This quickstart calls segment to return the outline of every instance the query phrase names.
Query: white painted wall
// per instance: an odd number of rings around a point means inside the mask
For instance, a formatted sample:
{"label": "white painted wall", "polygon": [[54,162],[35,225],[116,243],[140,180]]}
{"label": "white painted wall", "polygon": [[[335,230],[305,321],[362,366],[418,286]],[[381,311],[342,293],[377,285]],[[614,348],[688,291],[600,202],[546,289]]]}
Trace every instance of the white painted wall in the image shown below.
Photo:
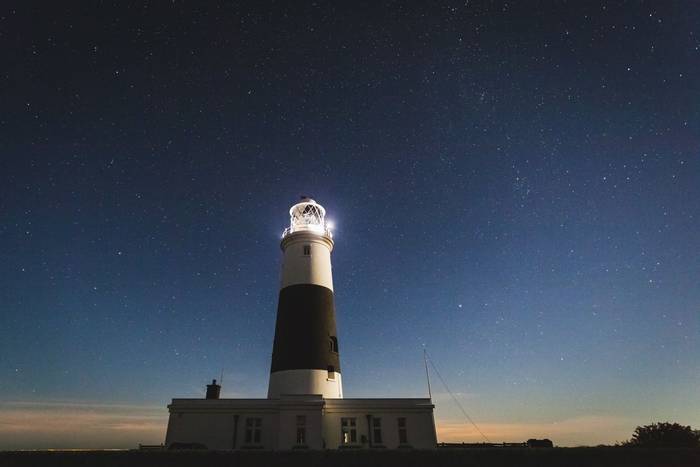
{"label": "white painted wall", "polygon": [[268,390],[268,398],[276,399],[285,394],[319,394],[326,398],[342,398],[342,377],[340,373],[334,371],[334,379],[328,378],[328,371],[317,369],[296,369],[292,370],[277,371],[270,374],[270,380]]}
{"label": "white painted wall", "polygon": [[211,412],[184,411],[179,413],[171,413],[166,436],[166,447],[175,442],[204,444],[208,449],[217,450],[233,450],[234,421],[236,413],[238,415],[237,449],[245,448],[245,425],[247,417],[258,417],[262,419],[261,440],[261,446],[271,449],[278,444],[276,438],[280,426],[278,413],[241,410],[237,413],[227,411]]}
{"label": "white painted wall", "polygon": [[[405,417],[407,421],[408,446],[418,449],[434,449],[437,442],[433,417],[433,405],[425,399],[322,399],[318,396],[293,396],[280,399],[222,399],[216,400],[194,399],[175,399],[169,407],[170,415],[166,438],[166,446],[176,442],[204,444],[208,449],[229,450],[233,448],[234,419],[238,415],[238,427],[236,449],[246,449],[245,436],[245,421],[249,416],[262,418],[261,448],[269,450],[282,450],[293,449],[296,444],[296,415],[305,415],[307,419],[307,446],[311,449],[321,449],[324,445],[328,449],[336,449],[341,446],[341,417],[353,417],[357,418],[357,438],[359,442],[363,435],[368,438],[367,414],[382,418],[382,446],[390,449],[399,447],[397,418]],[[369,443],[357,443],[359,447],[370,448]]]}
{"label": "white painted wall", "polygon": [[[301,232],[288,235],[283,241],[283,259],[281,281],[281,288],[298,284],[311,284],[323,286],[333,291],[333,286],[331,260],[332,241],[327,238],[317,234]],[[308,257],[303,254],[303,245],[309,245],[311,253]]]}
{"label": "white painted wall", "polygon": [[288,450],[293,449],[298,446],[296,442],[297,426],[297,416],[302,415],[306,417],[306,436],[307,440],[305,444],[309,449],[322,449],[322,430],[323,426],[322,421],[322,411],[318,409],[301,409],[297,407],[288,407],[282,406],[280,410],[279,419],[280,423],[278,436],[277,449],[282,450]]}
{"label": "white painted wall", "polygon": [[[437,442],[432,408],[418,409],[407,407],[378,407],[374,404],[364,407],[360,406],[352,407],[333,407],[327,404],[324,413],[324,428],[323,435],[328,449],[336,449],[342,446],[341,435],[341,418],[356,418],[357,428],[357,446],[368,448],[370,439],[367,418],[367,414],[381,419],[382,435],[382,446],[390,449],[399,448],[398,417],[406,418],[408,446],[417,449],[435,449]],[[363,446],[361,442],[363,435],[368,440]]]}

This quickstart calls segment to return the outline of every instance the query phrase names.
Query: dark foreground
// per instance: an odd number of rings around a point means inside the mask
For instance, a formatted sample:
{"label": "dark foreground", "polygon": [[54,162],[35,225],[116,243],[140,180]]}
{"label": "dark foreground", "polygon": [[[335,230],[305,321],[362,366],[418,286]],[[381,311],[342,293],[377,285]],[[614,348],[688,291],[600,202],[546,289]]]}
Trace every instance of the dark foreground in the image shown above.
{"label": "dark foreground", "polygon": [[45,452],[0,452],[0,467],[27,466],[83,466],[106,467],[120,466],[137,467],[145,466],[200,467],[254,466],[273,467],[281,466],[338,467],[352,466],[371,467],[375,466],[390,467],[422,466],[527,467],[578,467],[597,467],[620,466],[648,467],[700,466],[700,449],[659,449],[653,450],[629,448],[595,448],[503,449],[494,448],[490,449],[442,449],[435,451],[369,451],[265,452],[246,452],[168,451],[158,452],[136,451],[89,451],[71,452],[61,451]]}

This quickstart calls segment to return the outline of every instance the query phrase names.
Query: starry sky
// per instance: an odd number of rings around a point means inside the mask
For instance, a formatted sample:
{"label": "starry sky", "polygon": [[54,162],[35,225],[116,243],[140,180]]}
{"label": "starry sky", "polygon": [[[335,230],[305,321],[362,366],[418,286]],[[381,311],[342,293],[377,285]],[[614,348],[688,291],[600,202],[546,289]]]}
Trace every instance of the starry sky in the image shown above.
{"label": "starry sky", "polygon": [[[302,193],[314,196],[335,223],[334,280],[345,397],[424,397],[423,345],[461,404],[492,441],[515,441],[547,436],[560,445],[611,443],[629,438],[636,425],[668,420],[700,427],[700,97],[700,7],[692,1],[363,2],[175,2],[18,2],[0,9],[0,416],[0,448],[124,447],[163,442],[170,397],[203,397],[205,382],[222,374],[224,397],[266,397],[280,272],[279,236],[288,223],[288,209]],[[440,441],[482,441],[435,376],[432,381]]]}

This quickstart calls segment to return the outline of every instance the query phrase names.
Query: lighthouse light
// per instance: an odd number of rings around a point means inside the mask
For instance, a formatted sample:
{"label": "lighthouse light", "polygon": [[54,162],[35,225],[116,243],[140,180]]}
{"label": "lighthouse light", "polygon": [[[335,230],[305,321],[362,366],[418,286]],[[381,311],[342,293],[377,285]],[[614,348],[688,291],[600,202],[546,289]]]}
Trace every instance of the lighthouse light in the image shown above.
{"label": "lighthouse light", "polygon": [[289,234],[296,232],[303,231],[311,232],[327,236],[332,238],[332,234],[330,230],[330,226],[325,222],[325,209],[320,205],[316,203],[313,199],[306,198],[290,208],[290,225],[283,233],[283,238]]}

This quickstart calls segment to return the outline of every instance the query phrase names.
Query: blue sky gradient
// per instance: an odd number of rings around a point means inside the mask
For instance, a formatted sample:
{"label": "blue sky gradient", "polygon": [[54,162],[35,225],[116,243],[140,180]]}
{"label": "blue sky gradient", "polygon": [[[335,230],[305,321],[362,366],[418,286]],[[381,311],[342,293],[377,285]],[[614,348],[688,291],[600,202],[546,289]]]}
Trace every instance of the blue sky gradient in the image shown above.
{"label": "blue sky gradient", "polygon": [[[0,412],[9,421],[0,431],[0,447],[126,447],[163,440],[169,398],[203,396],[205,383],[224,371],[224,396],[265,397],[269,372],[280,269],[279,239],[291,204],[302,194],[312,194],[336,224],[333,262],[344,391],[348,397],[419,396],[426,393],[422,354],[424,344],[468,412],[494,441],[514,441],[547,436],[562,445],[610,443],[628,438],[636,425],[667,420],[700,427],[700,158],[700,10],[688,3],[595,2],[573,5],[527,2],[527,6],[493,2],[343,7],[324,2],[294,7],[256,2],[252,4],[172,5],[125,9],[119,7],[25,6],[5,11],[0,21],[9,45],[3,52],[0,188]],[[440,440],[481,440],[435,380],[436,415]],[[73,429],[49,424],[49,420],[74,418]]]}

